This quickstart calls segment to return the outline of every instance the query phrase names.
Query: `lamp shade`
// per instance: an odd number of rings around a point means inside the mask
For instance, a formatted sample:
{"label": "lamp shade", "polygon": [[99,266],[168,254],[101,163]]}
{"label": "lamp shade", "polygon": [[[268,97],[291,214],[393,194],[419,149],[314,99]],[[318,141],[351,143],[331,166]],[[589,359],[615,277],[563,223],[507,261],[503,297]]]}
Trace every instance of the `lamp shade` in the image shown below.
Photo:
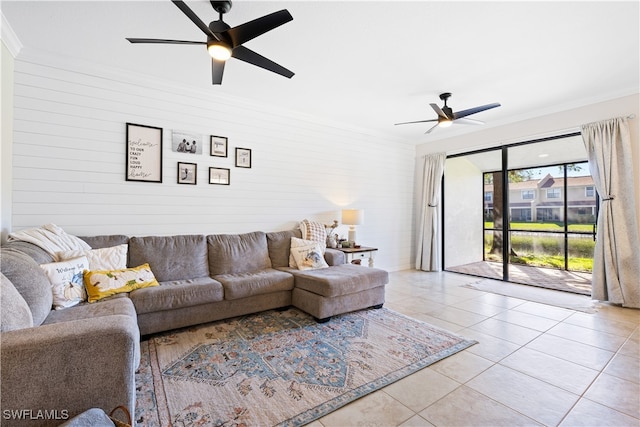
{"label": "lamp shade", "polygon": [[359,209],[343,209],[342,212],[342,223],[346,225],[359,225],[364,224],[364,211]]}

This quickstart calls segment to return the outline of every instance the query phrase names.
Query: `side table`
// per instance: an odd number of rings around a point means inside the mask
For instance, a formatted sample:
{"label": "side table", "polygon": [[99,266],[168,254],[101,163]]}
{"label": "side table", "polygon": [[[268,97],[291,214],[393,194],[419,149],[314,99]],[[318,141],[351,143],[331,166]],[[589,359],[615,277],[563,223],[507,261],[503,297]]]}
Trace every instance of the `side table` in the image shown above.
{"label": "side table", "polygon": [[368,266],[373,268],[375,255],[378,250],[377,248],[360,246],[362,247],[356,248],[335,248],[345,253],[347,263],[360,264],[362,260],[368,259]]}

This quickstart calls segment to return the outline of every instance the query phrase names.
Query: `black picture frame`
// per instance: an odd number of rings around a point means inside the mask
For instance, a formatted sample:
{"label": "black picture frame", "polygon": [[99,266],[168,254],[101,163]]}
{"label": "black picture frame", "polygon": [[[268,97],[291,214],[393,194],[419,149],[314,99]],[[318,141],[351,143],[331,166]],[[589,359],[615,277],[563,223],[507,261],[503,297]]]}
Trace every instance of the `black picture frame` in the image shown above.
{"label": "black picture frame", "polygon": [[163,129],[159,127],[130,123],[126,123],[126,162],[125,177],[126,181],[136,181],[162,183],[163,141]]}
{"label": "black picture frame", "polygon": [[215,185],[230,185],[230,169],[225,168],[209,167],[209,183]]}
{"label": "black picture frame", "polygon": [[210,156],[219,157],[228,157],[228,138],[226,137],[210,135]]}
{"label": "black picture frame", "polygon": [[177,162],[177,184],[197,185],[197,163]]}
{"label": "black picture frame", "polygon": [[236,147],[235,152],[235,166],[239,168],[252,168],[252,149]]}

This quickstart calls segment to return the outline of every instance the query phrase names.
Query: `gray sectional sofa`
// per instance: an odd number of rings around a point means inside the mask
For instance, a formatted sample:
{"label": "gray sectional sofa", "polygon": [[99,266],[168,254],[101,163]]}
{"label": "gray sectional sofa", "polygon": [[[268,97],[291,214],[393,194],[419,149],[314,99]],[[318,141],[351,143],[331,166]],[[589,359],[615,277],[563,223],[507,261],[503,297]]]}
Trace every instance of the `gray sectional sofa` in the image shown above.
{"label": "gray sectional sofa", "polygon": [[140,361],[140,336],[266,310],[294,306],[324,322],[334,315],[371,307],[382,307],[389,274],[383,270],[347,264],[341,251],[326,249],[325,258],[329,267],[315,270],[300,270],[288,267],[291,237],[301,237],[300,229],[270,233],[256,232],[243,234],[130,237],[121,235],[82,237],[93,249],[128,244],[128,266],[133,267],[148,263],[160,285],[113,296],[94,303],[85,303],[61,310],[52,310],[52,298],[49,280],[38,265],[54,261],[52,255],[35,245],[21,241],[10,242],[1,248],[2,320],[0,337],[2,425],[56,425],[92,407],[98,407],[108,412],[122,404],[135,413],[135,373]]}

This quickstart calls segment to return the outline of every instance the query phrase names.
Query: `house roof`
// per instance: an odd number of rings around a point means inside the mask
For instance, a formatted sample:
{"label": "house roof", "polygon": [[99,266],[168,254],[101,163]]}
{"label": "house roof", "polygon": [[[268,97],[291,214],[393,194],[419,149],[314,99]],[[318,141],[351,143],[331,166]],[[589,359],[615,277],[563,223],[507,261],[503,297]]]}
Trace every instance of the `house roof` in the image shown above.
{"label": "house roof", "polygon": [[[3,41],[14,40],[4,35],[13,30],[18,59],[55,58],[71,68],[80,64],[106,71],[142,76],[152,85],[187,87],[213,99],[237,98],[264,108],[282,109],[303,117],[312,117],[386,134],[413,143],[430,142],[483,129],[477,126],[457,125],[425,135],[432,123],[393,126],[398,122],[435,119],[430,103],[442,106],[438,94],[452,91],[448,105],[457,111],[498,101],[503,106],[476,114],[472,118],[486,122],[485,129],[636,93],[640,86],[639,1],[546,2],[378,1],[237,1],[223,19],[232,27],[280,9],[288,9],[295,20],[246,43],[248,47],[297,73],[290,80],[234,59],[227,64],[222,86],[211,86],[210,59],[202,46],[129,44],[124,37],[204,40],[204,34],[169,0],[124,1],[2,1],[0,7],[8,25],[2,25]],[[189,7],[206,23],[218,18],[208,1],[187,0]]]}

